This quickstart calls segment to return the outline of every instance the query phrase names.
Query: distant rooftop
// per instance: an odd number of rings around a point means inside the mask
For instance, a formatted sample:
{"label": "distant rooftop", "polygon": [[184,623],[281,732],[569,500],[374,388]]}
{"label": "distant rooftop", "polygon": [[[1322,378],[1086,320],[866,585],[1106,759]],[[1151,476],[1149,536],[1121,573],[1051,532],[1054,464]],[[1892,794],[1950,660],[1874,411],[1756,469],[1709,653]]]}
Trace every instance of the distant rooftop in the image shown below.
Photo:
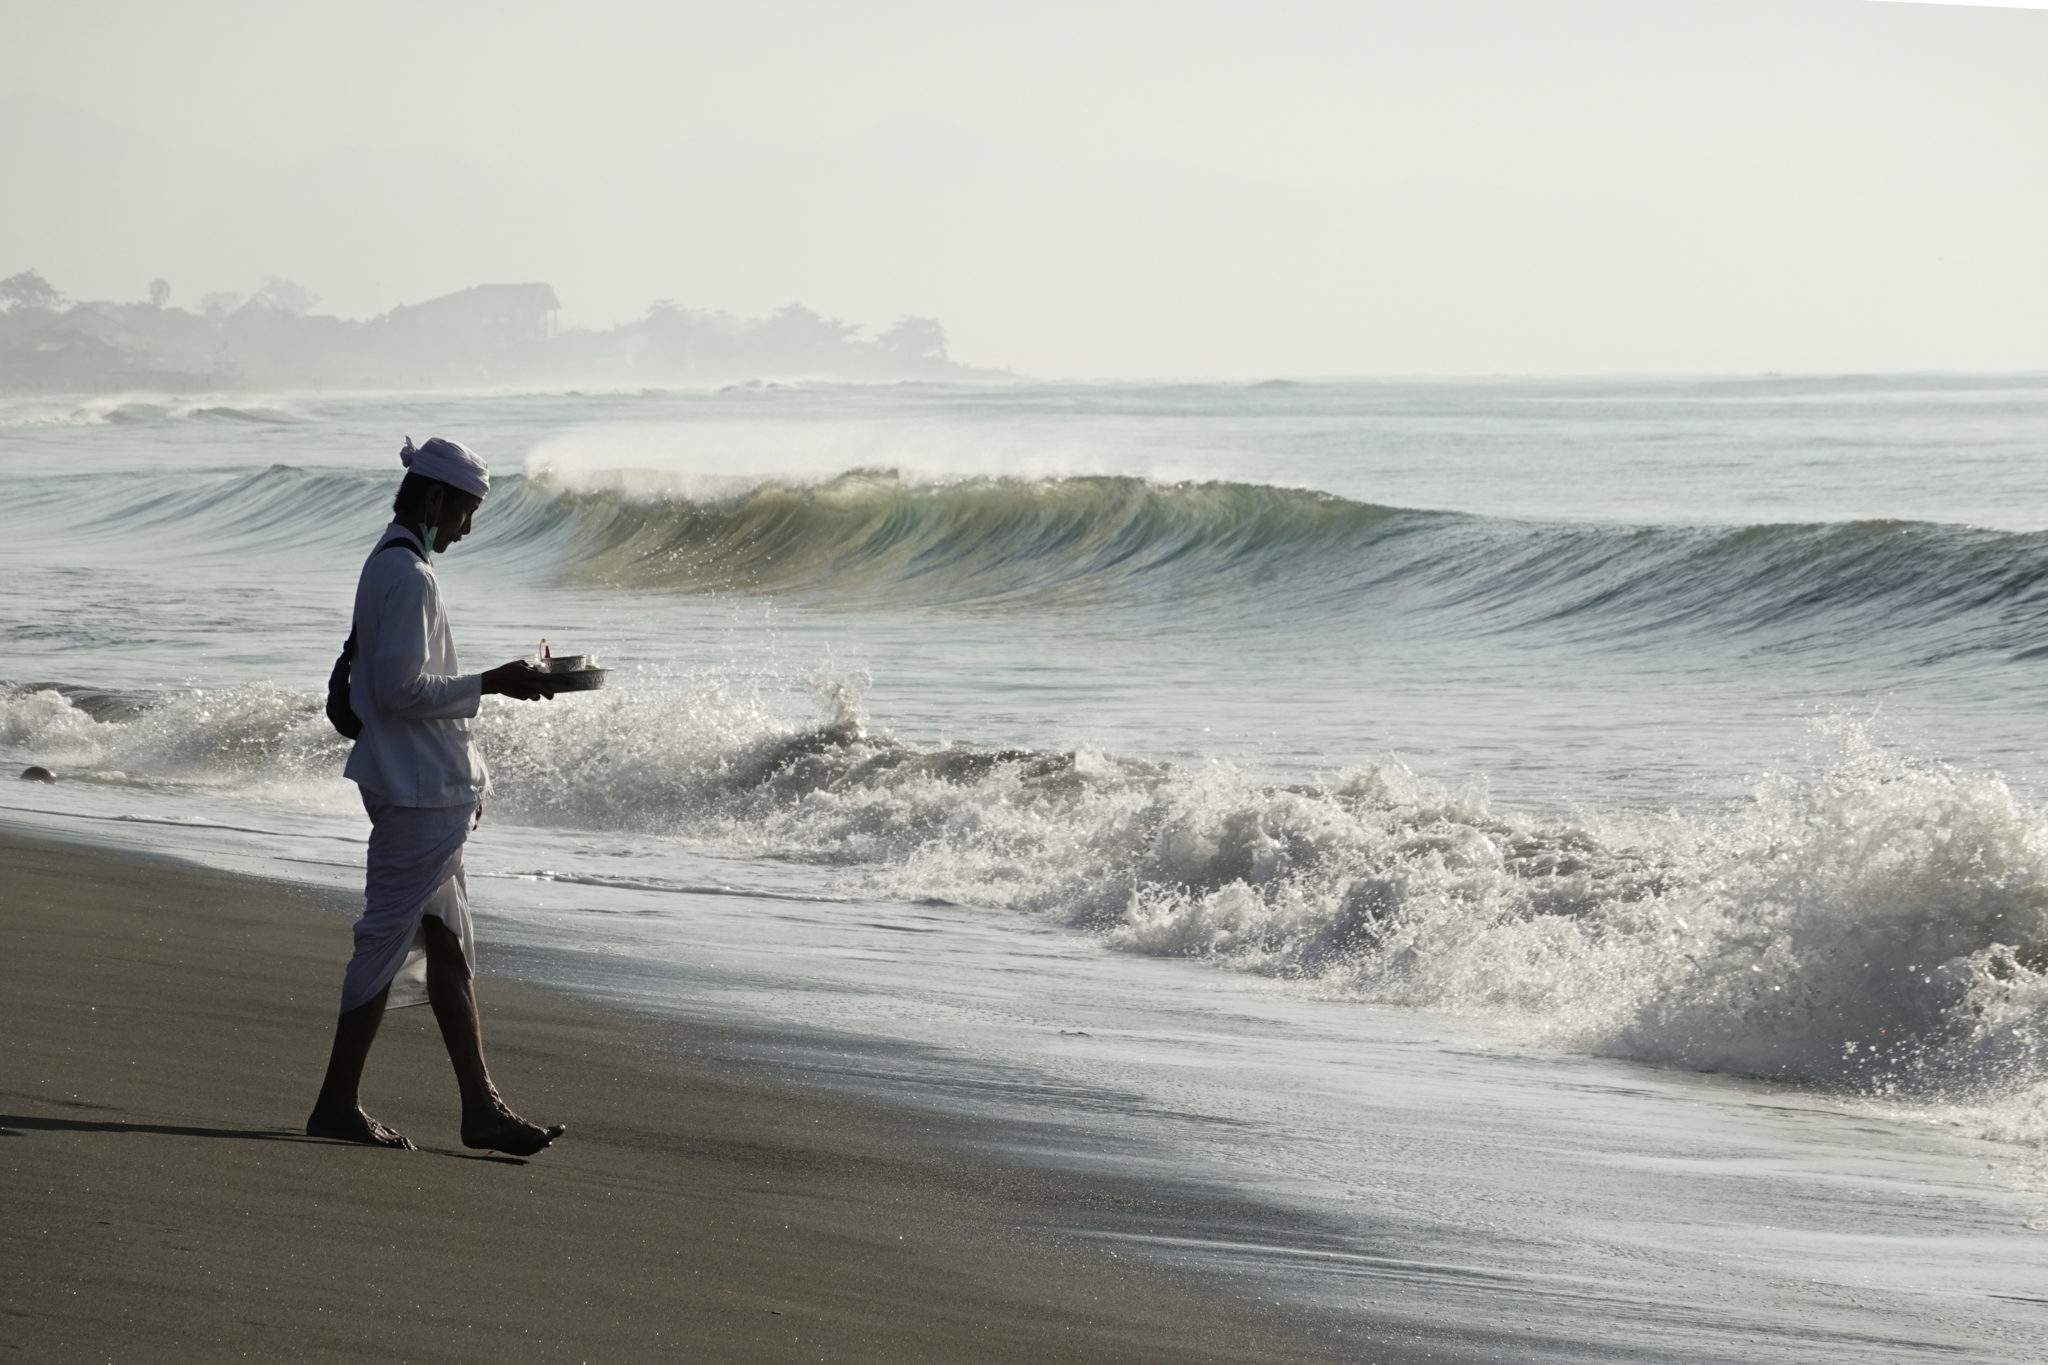
{"label": "distant rooftop", "polygon": [[412,305],[400,305],[393,313],[444,309],[462,311],[486,309],[558,311],[561,306],[552,286],[546,283],[499,283],[478,285]]}

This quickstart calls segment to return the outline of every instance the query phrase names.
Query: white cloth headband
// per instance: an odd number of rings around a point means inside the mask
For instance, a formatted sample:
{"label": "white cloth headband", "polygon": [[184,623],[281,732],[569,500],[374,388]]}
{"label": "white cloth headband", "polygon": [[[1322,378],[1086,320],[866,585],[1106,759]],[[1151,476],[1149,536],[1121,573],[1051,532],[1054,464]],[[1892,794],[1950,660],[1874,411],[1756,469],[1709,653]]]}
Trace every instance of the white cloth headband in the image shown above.
{"label": "white cloth headband", "polygon": [[409,436],[400,454],[401,463],[410,471],[470,494],[480,500],[487,496],[489,485],[489,468],[482,458],[461,444],[435,437],[416,449]]}

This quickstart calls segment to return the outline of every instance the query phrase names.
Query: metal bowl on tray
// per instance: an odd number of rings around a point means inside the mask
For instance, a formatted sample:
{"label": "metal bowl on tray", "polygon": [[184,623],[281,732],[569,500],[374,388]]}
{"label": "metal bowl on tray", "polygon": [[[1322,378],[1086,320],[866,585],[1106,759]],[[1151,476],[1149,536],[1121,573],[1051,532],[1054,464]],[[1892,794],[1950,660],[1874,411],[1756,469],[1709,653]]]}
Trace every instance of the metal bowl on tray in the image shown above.
{"label": "metal bowl on tray", "polygon": [[604,686],[609,671],[591,664],[591,655],[561,655],[541,660],[539,666],[553,678],[556,692],[597,690]]}

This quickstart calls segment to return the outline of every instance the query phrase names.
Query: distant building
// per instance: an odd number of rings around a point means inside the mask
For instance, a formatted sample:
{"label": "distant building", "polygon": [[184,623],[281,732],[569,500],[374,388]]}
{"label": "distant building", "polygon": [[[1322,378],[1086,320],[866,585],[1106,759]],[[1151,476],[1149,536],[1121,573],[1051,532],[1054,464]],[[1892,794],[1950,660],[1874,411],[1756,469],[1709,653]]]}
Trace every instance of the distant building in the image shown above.
{"label": "distant building", "polygon": [[397,307],[372,324],[376,349],[384,363],[409,382],[420,384],[508,379],[544,365],[560,305],[552,286],[542,283],[479,285],[417,304]]}
{"label": "distant building", "polygon": [[545,283],[483,284],[420,303],[395,307],[384,321],[398,335],[439,338],[488,339],[495,345],[509,347],[543,342],[555,334],[557,315],[561,306],[551,286]]}

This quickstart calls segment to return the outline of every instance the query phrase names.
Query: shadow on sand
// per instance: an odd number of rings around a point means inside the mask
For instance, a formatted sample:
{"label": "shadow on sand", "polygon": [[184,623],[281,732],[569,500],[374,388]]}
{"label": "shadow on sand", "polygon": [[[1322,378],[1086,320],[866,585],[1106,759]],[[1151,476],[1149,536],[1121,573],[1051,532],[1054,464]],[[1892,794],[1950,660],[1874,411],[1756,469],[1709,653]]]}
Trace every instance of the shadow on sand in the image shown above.
{"label": "shadow on sand", "polygon": [[[95,1133],[136,1133],[173,1136],[269,1141],[309,1142],[352,1147],[364,1145],[322,1137],[311,1137],[301,1130],[280,1128],[244,1129],[24,1116],[0,1114],[0,1138],[25,1136],[27,1131],[45,1131]],[[427,1148],[443,1156],[508,1165],[526,1165],[528,1159],[502,1153],[434,1148]]]}
{"label": "shadow on sand", "polygon": [[26,1130],[72,1132],[139,1133],[174,1136],[263,1140],[310,1141],[303,1132],[282,1128],[259,1129],[223,1128],[8,1115],[0,1114],[0,1136],[23,1136]]}

